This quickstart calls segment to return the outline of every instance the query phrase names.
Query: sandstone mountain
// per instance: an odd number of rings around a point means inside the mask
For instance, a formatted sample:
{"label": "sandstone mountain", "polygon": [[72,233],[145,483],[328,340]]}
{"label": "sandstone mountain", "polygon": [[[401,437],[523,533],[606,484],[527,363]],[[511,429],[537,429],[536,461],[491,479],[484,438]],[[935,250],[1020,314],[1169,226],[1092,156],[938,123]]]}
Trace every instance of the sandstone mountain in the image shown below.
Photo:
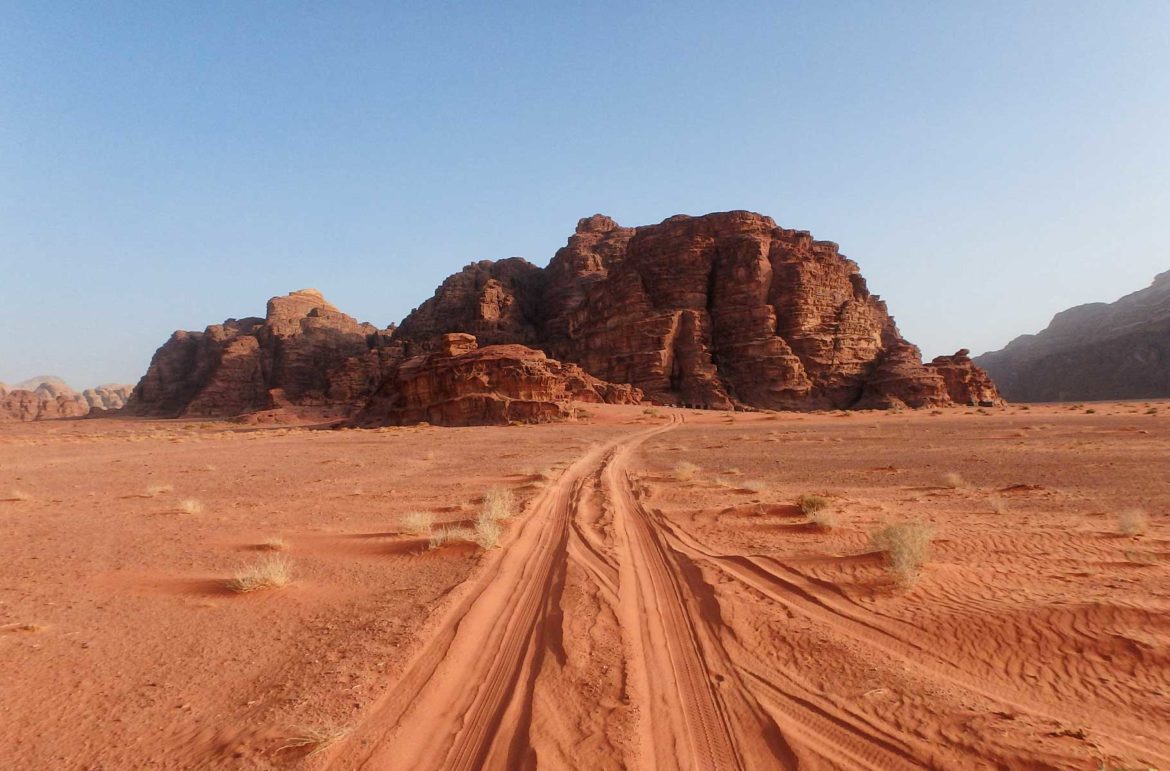
{"label": "sandstone mountain", "polygon": [[984,354],[974,361],[992,375],[1007,397],[1019,401],[1049,401],[1157,398],[1170,397],[1170,271],[1156,277],[1150,287],[1131,294],[1113,303],[1095,303],[1078,306],[1057,314],[1046,329],[1037,334],[1018,337],[1002,350]]}
{"label": "sandstone mountain", "polygon": [[412,358],[402,363],[373,396],[355,421],[360,425],[396,425],[426,422],[437,425],[477,425],[515,422],[544,422],[571,417],[575,402],[636,404],[641,401],[642,393],[631,386],[610,384],[589,375],[575,365],[549,359],[544,353],[525,346],[511,344],[495,345],[479,348],[475,336],[457,333],[444,335],[439,350]]}
{"label": "sandstone mountain", "polygon": [[201,416],[229,416],[289,405],[334,407],[346,412],[363,402],[391,364],[401,357],[390,344],[393,329],[382,330],[340,312],[316,290],[306,289],[268,300],[265,318],[229,319],[202,332],[177,331],[155,354],[146,374],[135,388],[127,409],[134,414],[162,417]]}
{"label": "sandstone mountain", "polygon": [[404,319],[395,337],[411,354],[431,349],[443,333],[465,331],[490,344],[519,344],[534,347],[608,382],[633,384],[654,402],[726,409],[739,405],[776,409],[795,409],[924,406],[999,400],[994,385],[964,354],[923,365],[919,351],[901,337],[882,300],[869,292],[856,264],[840,255],[836,244],[815,240],[806,232],[780,228],[768,217],[737,210],[699,217],[675,216],[658,225],[626,229],[601,214],[580,221],[576,232],[544,270],[519,259],[475,263],[444,281],[434,296]]}
{"label": "sandstone mountain", "polygon": [[0,384],[0,421],[11,420],[25,421],[77,417],[81,417],[99,412],[118,410],[125,404],[133,387],[128,385],[104,385],[77,394],[62,379],[52,376],[40,376],[22,382],[13,387]]}
{"label": "sandstone mountain", "polygon": [[270,300],[265,318],[232,319],[201,332],[177,332],[159,349],[132,396],[129,411],[150,416],[230,416],[291,407],[327,409],[333,416],[352,415],[363,425],[420,421],[453,424],[549,419],[567,414],[573,401],[652,402],[697,407],[790,409],[915,407],[1000,401],[995,386],[963,351],[924,364],[917,348],[902,338],[883,301],[869,292],[856,264],[840,255],[834,243],[813,240],[807,232],[779,228],[770,218],[739,210],[697,217],[675,216],[657,225],[626,229],[602,214],[581,220],[575,233],[544,269],[519,258],[474,262],[450,277],[396,329],[379,330],[341,313],[313,289]]}

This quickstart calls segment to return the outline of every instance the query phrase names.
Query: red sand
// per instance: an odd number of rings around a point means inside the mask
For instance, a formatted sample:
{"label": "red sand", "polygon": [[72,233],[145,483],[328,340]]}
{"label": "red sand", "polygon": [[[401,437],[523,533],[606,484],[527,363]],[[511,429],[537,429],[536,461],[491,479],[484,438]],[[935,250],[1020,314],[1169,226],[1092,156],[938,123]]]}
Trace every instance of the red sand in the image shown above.
{"label": "red sand", "polygon": [[[482,768],[1030,768],[1167,767],[1170,756],[1170,404],[1150,416],[1144,403],[931,412],[777,415],[597,407],[588,423],[498,428],[339,431],[120,420],[59,421],[0,425],[0,582],[0,767],[18,769],[259,768],[473,769]],[[520,503],[497,550],[459,543],[427,551],[425,537],[404,534],[400,519],[409,511],[432,511],[440,522],[470,524],[484,492],[497,484],[512,488]],[[934,554],[912,587],[897,586],[868,540],[871,529],[898,519],[932,524]],[[273,536],[284,539],[294,581],[287,587],[236,595],[225,584],[239,567],[270,556],[257,547]],[[828,497],[835,528],[813,528],[793,503],[806,492]],[[1116,516],[1129,507],[1148,512],[1144,535],[1120,535]],[[700,467],[688,482],[673,471],[681,460]]]}

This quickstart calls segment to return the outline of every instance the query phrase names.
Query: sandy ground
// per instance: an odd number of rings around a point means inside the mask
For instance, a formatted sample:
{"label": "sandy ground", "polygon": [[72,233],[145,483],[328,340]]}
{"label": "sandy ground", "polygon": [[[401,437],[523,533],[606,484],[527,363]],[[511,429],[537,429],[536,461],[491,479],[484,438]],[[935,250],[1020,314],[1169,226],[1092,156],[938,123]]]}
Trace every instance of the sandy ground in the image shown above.
{"label": "sandy ground", "polygon": [[[1170,402],[854,414],[736,414],[616,407],[595,409],[587,422],[525,427],[330,431],[174,421],[86,420],[0,426],[0,769],[274,768],[341,769],[1170,768]],[[511,489],[517,502],[498,549],[453,542],[435,549],[402,526],[408,511],[432,512],[440,523],[471,525],[489,488]],[[930,526],[931,556],[916,580],[897,581],[869,540],[874,529],[905,520]],[[291,585],[238,594],[227,583],[241,567],[274,557],[288,561]],[[811,524],[795,501],[811,493],[827,499],[822,525]],[[1123,511],[1145,511],[1144,534],[1119,533]]]}

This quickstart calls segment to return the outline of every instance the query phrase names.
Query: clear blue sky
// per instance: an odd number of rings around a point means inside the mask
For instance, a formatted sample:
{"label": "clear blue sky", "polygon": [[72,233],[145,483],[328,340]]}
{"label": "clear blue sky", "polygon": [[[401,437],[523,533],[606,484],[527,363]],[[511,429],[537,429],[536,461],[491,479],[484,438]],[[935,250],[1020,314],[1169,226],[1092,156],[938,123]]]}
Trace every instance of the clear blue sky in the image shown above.
{"label": "clear blue sky", "polygon": [[673,214],[750,208],[840,244],[895,313],[904,334],[932,356],[964,346],[980,352],[1044,326],[1057,309],[1136,291],[1170,263],[1170,1],[1028,2],[564,3],[10,2],[0,6],[0,375],[8,383],[41,373],[59,374],[78,386],[137,379],[169,332],[262,313],[267,297],[303,287],[317,287],[344,311],[382,326],[401,319],[447,275],[471,260],[519,255],[544,265],[582,217],[601,211],[628,225],[655,223]]}

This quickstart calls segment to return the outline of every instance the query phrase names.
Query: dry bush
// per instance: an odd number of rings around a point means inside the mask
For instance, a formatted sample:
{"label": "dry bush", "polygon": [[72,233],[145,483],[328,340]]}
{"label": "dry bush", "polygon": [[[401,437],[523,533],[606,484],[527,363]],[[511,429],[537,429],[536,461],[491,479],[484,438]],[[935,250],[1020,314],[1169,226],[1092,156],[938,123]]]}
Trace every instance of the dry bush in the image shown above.
{"label": "dry bush", "polygon": [[515,501],[511,491],[504,487],[498,486],[492,488],[485,494],[481,506],[479,518],[499,521],[511,518],[514,513]]}
{"label": "dry bush", "polygon": [[948,472],[943,477],[943,481],[946,486],[952,489],[959,489],[966,488],[968,485],[967,481],[957,472]]}
{"label": "dry bush", "polygon": [[836,528],[838,524],[838,519],[836,514],[826,509],[822,509],[816,511],[809,515],[809,523],[819,530],[831,530]]}
{"label": "dry bush", "polygon": [[643,414],[653,417],[658,417],[660,413],[657,409],[653,407],[643,409]]}
{"label": "dry bush", "polygon": [[271,551],[282,552],[288,550],[288,543],[279,537],[271,537],[262,542],[258,546],[258,548],[263,551]]}
{"label": "dry bush", "polygon": [[674,467],[674,476],[676,480],[684,482],[693,480],[696,474],[699,470],[699,466],[693,463],[686,461],[681,461]]}
{"label": "dry bush", "polygon": [[199,514],[203,512],[204,508],[202,503],[195,499],[189,499],[191,498],[180,501],[179,506],[180,510],[188,514]]}
{"label": "dry bush", "polygon": [[1125,535],[1140,535],[1145,533],[1148,528],[1148,517],[1145,512],[1139,509],[1127,509],[1122,511],[1118,515],[1118,528],[1119,532]]}
{"label": "dry bush", "polygon": [[472,541],[475,537],[474,531],[468,528],[460,527],[443,527],[433,530],[428,541],[428,549],[432,550],[440,548],[452,541]]}
{"label": "dry bush", "polygon": [[490,549],[498,546],[503,533],[503,527],[498,520],[481,515],[476,521],[471,540],[483,549]]}
{"label": "dry bush", "polygon": [[1007,501],[997,495],[993,495],[988,497],[988,503],[993,512],[997,514],[1006,514],[1008,510]]}
{"label": "dry bush", "polygon": [[822,496],[811,494],[806,494],[801,496],[797,499],[796,504],[803,513],[811,517],[813,515],[825,509],[829,506],[829,500]]}
{"label": "dry bush", "polygon": [[259,590],[279,588],[286,586],[291,580],[291,563],[283,557],[270,557],[254,564],[243,568],[232,578],[228,581],[227,585],[230,590],[239,593],[246,593]]}
{"label": "dry bush", "polygon": [[762,493],[767,489],[768,484],[761,480],[749,480],[741,484],[740,487],[754,493]]}
{"label": "dry bush", "polygon": [[433,529],[435,518],[433,514],[429,512],[416,512],[418,511],[405,514],[402,519],[402,527],[407,533],[418,536],[429,535]]}
{"label": "dry bush", "polygon": [[146,488],[146,497],[156,497],[163,494],[173,492],[174,486],[170,484],[157,484],[155,485],[151,485]]}
{"label": "dry bush", "polygon": [[350,734],[351,728],[330,724],[299,729],[299,735],[286,739],[285,744],[275,750],[279,752],[290,749],[304,749],[311,748],[307,753],[306,757],[312,757],[327,750]]}
{"label": "dry bush", "polygon": [[912,583],[930,558],[933,530],[929,525],[919,522],[902,522],[884,526],[871,533],[871,543],[875,549],[884,552],[889,569],[902,584]]}

